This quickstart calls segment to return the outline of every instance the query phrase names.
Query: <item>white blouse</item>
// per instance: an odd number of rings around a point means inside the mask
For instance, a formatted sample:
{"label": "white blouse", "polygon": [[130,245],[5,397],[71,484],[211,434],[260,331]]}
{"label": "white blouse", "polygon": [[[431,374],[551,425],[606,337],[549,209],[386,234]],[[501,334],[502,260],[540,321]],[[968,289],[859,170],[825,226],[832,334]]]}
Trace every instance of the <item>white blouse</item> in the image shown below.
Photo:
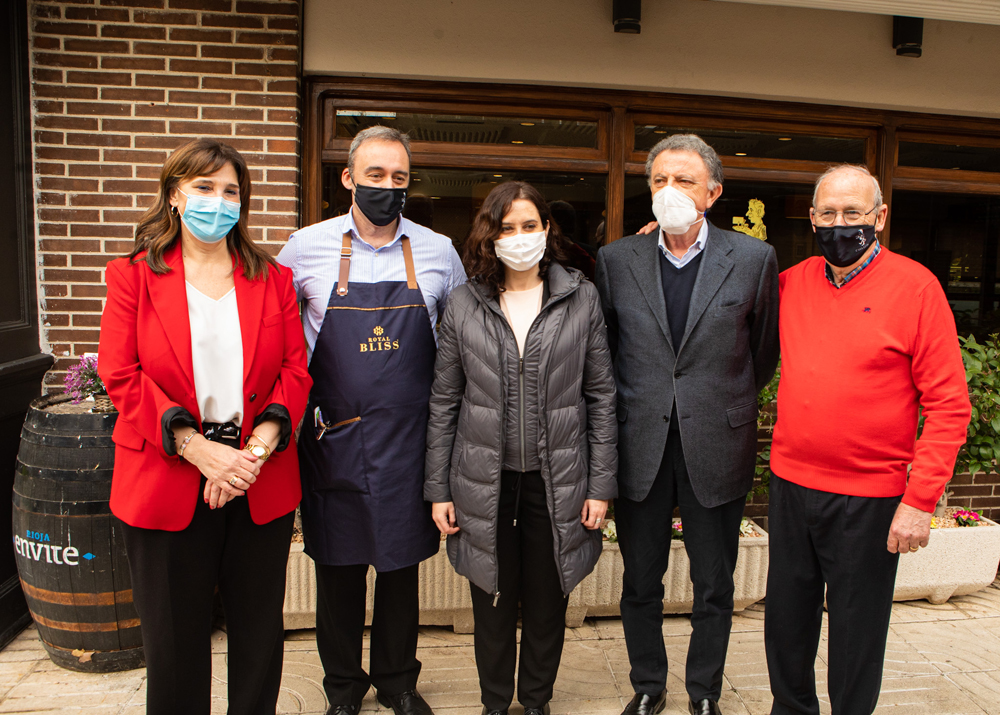
{"label": "white blouse", "polygon": [[196,396],[202,421],[223,423],[231,421],[240,426],[243,414],[243,346],[235,287],[219,300],[213,300],[186,282],[186,288],[191,334],[192,358]]}
{"label": "white blouse", "polygon": [[500,295],[500,304],[503,312],[515,335],[516,340],[520,355],[523,356],[526,338],[531,325],[541,310],[542,304],[544,281],[533,288],[522,291],[515,291],[505,290]]}

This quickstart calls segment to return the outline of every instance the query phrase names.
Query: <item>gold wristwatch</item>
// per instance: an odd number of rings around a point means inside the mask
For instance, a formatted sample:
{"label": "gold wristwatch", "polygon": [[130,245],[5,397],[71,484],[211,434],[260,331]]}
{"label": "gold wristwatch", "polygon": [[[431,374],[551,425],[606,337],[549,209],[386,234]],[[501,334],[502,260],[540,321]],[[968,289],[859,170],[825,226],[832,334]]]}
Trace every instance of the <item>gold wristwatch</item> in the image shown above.
{"label": "gold wristwatch", "polygon": [[[271,451],[267,446],[260,444],[253,444],[248,441],[244,449],[254,455],[262,462],[266,461],[271,455]],[[256,437],[262,441],[265,441],[255,435],[251,435],[251,437]]]}

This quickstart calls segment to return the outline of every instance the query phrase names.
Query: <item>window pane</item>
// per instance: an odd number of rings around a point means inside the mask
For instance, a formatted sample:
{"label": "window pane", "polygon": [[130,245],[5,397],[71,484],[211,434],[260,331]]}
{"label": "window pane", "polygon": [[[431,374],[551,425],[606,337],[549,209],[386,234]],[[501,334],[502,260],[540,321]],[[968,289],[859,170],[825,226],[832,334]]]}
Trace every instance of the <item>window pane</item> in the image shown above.
{"label": "window pane", "polygon": [[790,134],[775,134],[730,130],[650,125],[635,125],[635,150],[648,151],[659,141],[673,134],[684,133],[695,133],[714,148],[718,154],[725,156],[744,156],[760,158],[858,163],[864,163],[865,139],[806,136]]}
{"label": "window pane", "polygon": [[[590,263],[585,254],[593,256],[604,235],[605,226],[606,176],[527,171],[493,171],[477,169],[421,169],[413,170],[404,216],[448,236],[459,246],[470,230],[473,219],[492,188],[502,182],[512,180],[526,181],[538,189],[549,202],[552,212],[564,234],[577,244],[580,263],[572,263],[586,272]],[[340,183],[341,166],[324,165],[324,219],[347,213],[351,205],[351,195]]]}
{"label": "window pane", "polygon": [[996,281],[1000,264],[997,247],[1000,236],[1000,197],[901,191],[893,191],[893,202],[890,216],[892,249],[921,263],[934,273],[945,289],[960,330],[985,335],[1000,330],[1000,314],[995,310],[1000,288]]}
{"label": "window pane", "polygon": [[[776,250],[780,270],[783,270],[813,255],[818,255],[810,222],[808,217],[812,190],[809,185],[734,181],[725,182],[723,194],[708,212],[708,218],[717,227],[729,230],[737,230],[759,238],[764,237]],[[644,177],[628,177],[626,181],[625,222],[625,235],[632,234],[648,222],[655,220],[651,208],[651,193]]]}
{"label": "window pane", "polygon": [[396,128],[408,134],[412,141],[472,144],[495,144],[598,148],[597,122],[555,119],[494,117],[465,115],[420,114],[389,112],[371,112],[341,109],[336,112],[336,138],[353,138],[360,130],[379,124]]}
{"label": "window pane", "polygon": [[1000,147],[976,147],[953,145],[922,143],[901,141],[899,144],[898,165],[903,166],[981,171],[988,172],[1000,172]]}

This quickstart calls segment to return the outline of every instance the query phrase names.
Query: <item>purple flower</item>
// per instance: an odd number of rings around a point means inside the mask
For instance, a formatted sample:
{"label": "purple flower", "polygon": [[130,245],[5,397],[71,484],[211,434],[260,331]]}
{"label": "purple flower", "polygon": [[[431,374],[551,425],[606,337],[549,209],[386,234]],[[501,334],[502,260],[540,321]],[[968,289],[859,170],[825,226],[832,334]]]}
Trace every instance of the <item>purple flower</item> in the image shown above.
{"label": "purple flower", "polygon": [[73,404],[78,404],[93,394],[105,392],[105,388],[97,370],[98,359],[96,355],[90,354],[82,357],[78,363],[67,368],[67,373],[64,383],[67,392],[73,399]]}

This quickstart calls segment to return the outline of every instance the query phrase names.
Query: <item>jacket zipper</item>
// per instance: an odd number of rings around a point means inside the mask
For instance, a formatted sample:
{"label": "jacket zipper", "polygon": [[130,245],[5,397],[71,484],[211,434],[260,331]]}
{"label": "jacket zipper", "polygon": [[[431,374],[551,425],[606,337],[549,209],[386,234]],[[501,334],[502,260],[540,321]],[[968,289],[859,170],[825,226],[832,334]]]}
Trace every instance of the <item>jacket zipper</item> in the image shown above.
{"label": "jacket zipper", "polygon": [[[525,423],[524,376],[524,361],[523,357],[519,357],[519,373],[518,377],[519,391],[519,424],[520,446],[521,472],[526,471],[526,459],[525,438],[526,432]],[[515,513],[514,525],[516,525],[516,515]]]}
{"label": "jacket zipper", "polygon": [[[503,456],[505,452],[505,430],[501,427],[500,436],[500,452],[498,468],[498,493],[496,513],[496,521],[499,525],[500,515],[500,503],[502,495],[502,488],[499,486],[502,481],[503,461]],[[506,425],[506,391],[504,388],[504,381],[501,381],[501,425]],[[494,590],[493,608],[497,607],[500,594],[498,587],[499,585],[499,564],[497,562]]]}

